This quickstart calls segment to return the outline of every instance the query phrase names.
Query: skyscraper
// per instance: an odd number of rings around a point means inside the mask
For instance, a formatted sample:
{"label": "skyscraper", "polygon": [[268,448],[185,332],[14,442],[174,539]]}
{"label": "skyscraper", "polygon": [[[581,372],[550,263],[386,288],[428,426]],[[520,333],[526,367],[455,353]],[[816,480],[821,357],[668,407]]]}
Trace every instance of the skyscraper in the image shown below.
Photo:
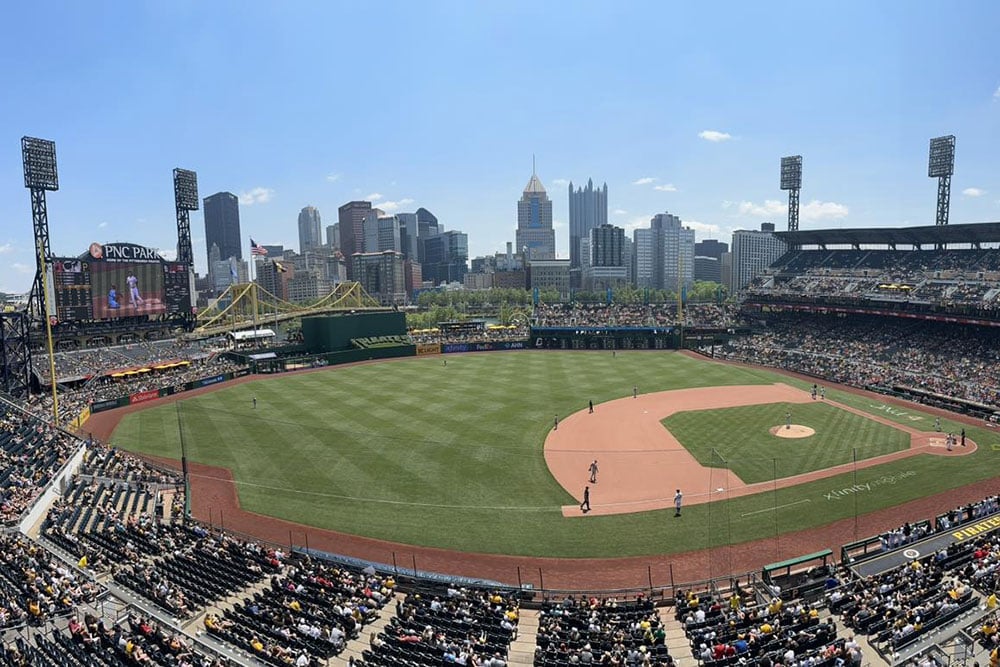
{"label": "skyscraper", "polygon": [[[239,207],[239,199],[235,194],[228,192],[220,192],[204,198],[203,203],[204,207],[205,237],[206,253],[210,252],[213,245],[218,247],[220,260],[226,260],[231,257],[235,257],[238,261],[242,259],[242,242],[240,230]],[[211,259],[208,266],[211,267]]]}
{"label": "skyscraper", "polygon": [[695,244],[695,252],[696,256],[709,257],[721,260],[722,254],[728,252],[729,248],[728,244],[714,239],[707,239]]}
{"label": "skyscraper", "polygon": [[385,305],[406,303],[404,264],[400,253],[389,250],[378,253],[356,253],[352,256],[353,272],[365,291]]}
{"label": "skyscraper", "polygon": [[442,283],[463,282],[468,269],[468,235],[456,230],[449,230],[433,236],[418,238],[418,242],[424,259],[421,263],[422,276],[424,280],[431,281],[436,285]]}
{"label": "skyscraper", "polygon": [[400,224],[399,218],[394,215],[380,215],[377,209],[369,211],[363,224],[364,234],[364,253],[376,253],[388,250],[401,253]]}
{"label": "skyscraper", "polygon": [[621,267],[625,265],[623,259],[624,229],[603,222],[603,224],[589,231],[591,255],[591,265],[605,267]]}
{"label": "skyscraper", "polygon": [[589,238],[581,238],[579,242],[581,250],[587,249],[589,257],[581,257],[582,285],[588,289],[605,289],[614,287],[625,282],[628,274],[624,253],[625,238],[623,229],[606,223],[589,230]]}
{"label": "skyscraper", "polygon": [[676,291],[683,284],[689,287],[693,284],[695,231],[684,227],[679,217],[666,213],[652,217],[649,229],[637,229],[634,233],[634,256],[633,273],[637,286]]}
{"label": "skyscraper", "polygon": [[372,207],[371,202],[363,201],[351,201],[339,207],[338,212],[341,251],[347,261],[347,271],[349,279],[356,280],[353,272],[355,264],[350,258],[356,253],[363,252],[364,234],[364,221]]}
{"label": "skyscraper", "polygon": [[667,213],[655,215],[651,220],[651,227],[659,238],[660,248],[657,269],[660,280],[659,288],[677,292],[682,284],[688,288],[693,285],[694,275],[694,259],[695,233],[693,229],[683,227],[682,222],[678,216]]}
{"label": "skyscraper", "polygon": [[425,208],[422,207],[417,209],[416,214],[418,229],[417,237],[430,236],[435,235],[441,231],[437,217]]}
{"label": "skyscraper", "polygon": [[573,183],[569,183],[569,203],[570,265],[572,269],[581,268],[580,240],[589,236],[591,230],[608,223],[607,187],[606,183],[599,189],[594,189],[592,179],[588,179],[587,187],[574,190]]}
{"label": "skyscraper", "polygon": [[732,294],[745,287],[788,249],[786,244],[774,234],[774,223],[761,223],[761,230],[737,230],[733,232],[732,240],[731,279],[729,289]]}
{"label": "skyscraper", "polygon": [[318,248],[322,246],[321,218],[319,210],[312,206],[306,206],[300,212],[298,218],[299,252],[304,253],[309,250]]}
{"label": "skyscraper", "polygon": [[400,235],[400,248],[405,260],[417,261],[417,240],[419,232],[418,218],[416,213],[399,213],[395,215],[399,219]]}
{"label": "skyscraper", "polygon": [[516,243],[518,252],[526,251],[527,259],[555,259],[555,242],[552,215],[552,203],[534,171],[517,206],[518,213],[517,218]]}

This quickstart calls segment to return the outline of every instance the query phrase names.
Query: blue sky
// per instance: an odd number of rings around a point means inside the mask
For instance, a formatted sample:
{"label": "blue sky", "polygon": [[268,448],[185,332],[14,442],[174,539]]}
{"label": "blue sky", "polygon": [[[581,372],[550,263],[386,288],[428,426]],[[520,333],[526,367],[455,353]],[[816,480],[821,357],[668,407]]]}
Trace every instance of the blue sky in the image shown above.
{"label": "blue sky", "polygon": [[[305,204],[319,206],[325,225],[335,223],[337,205],[372,194],[384,210],[430,209],[447,228],[467,231],[473,256],[500,250],[514,235],[517,198],[530,177],[532,153],[555,206],[558,253],[568,255],[566,181],[609,183],[610,220],[631,230],[659,211],[674,212],[698,231],[698,238],[727,238],[733,229],[786,222],[777,171],[781,155],[804,155],[802,228],[934,224],[935,183],[926,176],[928,138],[951,133],[958,135],[951,221],[1000,220],[1000,54],[994,44],[1000,6],[990,2],[916,3],[416,2],[17,2],[6,7],[0,37],[0,291],[26,291],[33,273],[30,204],[22,181],[19,138],[27,134],[57,141],[61,189],[48,197],[53,252],[75,256],[91,241],[129,241],[173,251],[176,244],[170,172],[175,165],[198,171],[201,196],[225,189],[240,194],[243,237],[297,247],[296,215]],[[200,211],[193,214],[196,267],[205,270],[204,222]]]}

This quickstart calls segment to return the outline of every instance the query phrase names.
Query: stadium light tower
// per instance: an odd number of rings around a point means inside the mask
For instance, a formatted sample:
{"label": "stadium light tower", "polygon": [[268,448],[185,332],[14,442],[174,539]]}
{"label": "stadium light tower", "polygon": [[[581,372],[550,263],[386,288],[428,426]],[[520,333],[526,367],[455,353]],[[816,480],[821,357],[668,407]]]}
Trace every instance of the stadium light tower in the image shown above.
{"label": "stadium light tower", "polygon": [[789,192],[788,199],[788,231],[798,231],[799,223],[799,197],[802,179],[802,159],[801,155],[781,157],[780,188]]}
{"label": "stadium light tower", "polygon": [[953,176],[956,139],[954,135],[949,135],[930,139],[928,176],[932,178],[938,178],[938,186],[936,220],[936,225],[947,225],[949,220],[951,176]]}
{"label": "stadium light tower", "polygon": [[30,192],[35,247],[36,271],[29,302],[29,310],[36,318],[47,317],[45,305],[45,294],[46,282],[43,263],[51,257],[51,252],[47,214],[46,191],[58,191],[58,180],[55,145],[54,141],[24,136],[21,140],[24,180],[24,185]]}
{"label": "stadium light tower", "polygon": [[191,241],[189,211],[198,210],[199,202],[196,172],[176,167],[173,171],[173,176],[177,230],[177,261],[193,267],[193,254]]}

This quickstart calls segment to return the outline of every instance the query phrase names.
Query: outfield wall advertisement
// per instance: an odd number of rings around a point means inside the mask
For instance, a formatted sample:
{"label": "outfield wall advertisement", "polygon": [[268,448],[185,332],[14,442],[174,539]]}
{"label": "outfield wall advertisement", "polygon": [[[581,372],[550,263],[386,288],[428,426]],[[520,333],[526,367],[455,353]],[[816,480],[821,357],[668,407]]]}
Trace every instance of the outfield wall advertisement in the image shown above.
{"label": "outfield wall advertisement", "polygon": [[150,390],[136,393],[129,396],[129,404],[135,404],[155,399],[161,396],[161,390],[157,389],[155,390]]}
{"label": "outfield wall advertisement", "polygon": [[117,408],[141,403],[159,398],[216,384],[232,379],[249,375],[249,369],[239,369],[238,371],[212,376],[189,382],[157,389],[139,392],[126,396],[92,403],[90,407],[90,414],[101,412]]}
{"label": "outfield wall advertisement", "polygon": [[522,350],[527,348],[527,343],[524,341],[489,341],[491,342],[473,343],[449,343],[441,344],[441,352],[446,353],[477,352],[484,351]]}

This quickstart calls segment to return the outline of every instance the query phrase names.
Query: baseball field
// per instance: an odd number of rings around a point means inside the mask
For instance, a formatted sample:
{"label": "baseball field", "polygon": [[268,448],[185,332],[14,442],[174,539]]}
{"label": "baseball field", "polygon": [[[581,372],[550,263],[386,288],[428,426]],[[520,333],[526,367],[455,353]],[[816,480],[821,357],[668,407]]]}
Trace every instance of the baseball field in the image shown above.
{"label": "baseball field", "polygon": [[[551,352],[545,351],[421,357],[257,379],[125,415],[112,436],[116,447],[179,460],[182,438],[189,461],[230,469],[242,508],[306,525],[397,542],[470,552],[573,558],[599,558],[673,553],[743,542],[822,525],[994,477],[996,432],[965,425],[970,446],[946,453],[930,415],[829,386],[824,400],[810,399],[811,383],[762,370],[718,363],[674,352]],[[601,460],[601,474],[591,493],[593,514],[577,512],[591,459]],[[671,500],[677,486],[686,497],[682,518],[674,519]],[[792,439],[776,436],[790,419],[804,436]],[[941,430],[958,432],[963,426],[943,419]]]}

